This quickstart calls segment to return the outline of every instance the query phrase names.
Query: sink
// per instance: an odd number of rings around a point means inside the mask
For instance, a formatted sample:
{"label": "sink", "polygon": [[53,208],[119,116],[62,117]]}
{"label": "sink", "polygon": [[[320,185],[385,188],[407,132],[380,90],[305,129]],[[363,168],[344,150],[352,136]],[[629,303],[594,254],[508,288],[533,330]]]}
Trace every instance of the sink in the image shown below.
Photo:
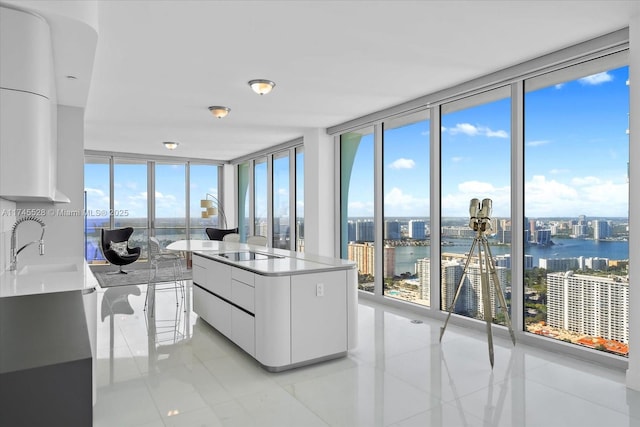
{"label": "sink", "polygon": [[79,267],[74,263],[65,263],[61,264],[37,264],[29,265],[25,266],[19,270],[18,275],[43,274],[56,273],[73,272],[77,272]]}

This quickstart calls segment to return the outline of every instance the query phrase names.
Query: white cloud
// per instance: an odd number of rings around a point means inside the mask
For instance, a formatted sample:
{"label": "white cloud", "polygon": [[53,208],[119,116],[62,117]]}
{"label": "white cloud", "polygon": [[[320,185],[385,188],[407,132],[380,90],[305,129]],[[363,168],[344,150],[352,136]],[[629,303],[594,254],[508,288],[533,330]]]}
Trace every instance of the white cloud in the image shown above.
{"label": "white cloud", "polygon": [[573,216],[586,213],[590,216],[628,216],[628,185],[622,179],[618,184],[611,181],[606,181],[593,177],[574,178],[570,185],[554,180],[549,180],[543,176],[534,176],[531,181],[525,183],[525,209],[527,216],[534,217],[563,216]]}
{"label": "white cloud", "polygon": [[[504,130],[493,130],[488,127],[482,126],[477,126],[467,123],[459,123],[453,128],[448,129],[448,131],[451,135],[464,134],[470,136],[483,136],[487,137],[508,138],[509,136],[508,132]],[[445,130],[443,127],[443,133]]]}
{"label": "white cloud", "polygon": [[460,156],[455,156],[457,157],[453,157],[450,159],[453,163],[457,163],[461,162],[467,158]]}
{"label": "white cloud", "polygon": [[479,181],[468,181],[458,184],[456,191],[452,193],[445,193],[442,197],[442,216],[467,216],[469,211],[469,201],[474,198],[482,199],[487,198],[493,200],[493,212],[495,217],[506,217],[510,216],[510,186],[497,187],[490,183]]}
{"label": "white cloud", "polygon": [[92,188],[85,188],[85,192],[86,192],[88,196],[103,197],[105,196],[105,194],[103,190]]}
{"label": "white cloud", "polygon": [[563,83],[559,83],[561,84],[557,84],[554,86],[556,90],[557,88],[558,90],[563,88],[565,84]]}
{"label": "white cloud", "polygon": [[410,159],[403,158],[399,158],[390,164],[389,167],[392,169],[411,169],[415,167],[415,163],[414,160]]}
{"label": "white cloud", "polygon": [[552,141],[546,140],[537,140],[533,141],[530,141],[525,144],[528,146],[529,146],[533,147],[545,145],[550,143]]}
{"label": "white cloud", "polygon": [[385,215],[390,216],[429,216],[429,198],[420,198],[413,195],[404,193],[401,189],[394,187],[384,196],[385,211]]}
{"label": "white cloud", "polygon": [[580,186],[597,185],[601,184],[601,180],[597,177],[592,176],[588,176],[586,177],[574,177],[571,181],[572,184],[576,186]]}
{"label": "white cloud", "polygon": [[602,72],[579,79],[579,82],[584,85],[598,85],[604,83],[609,82],[613,80],[613,76],[606,72]]}

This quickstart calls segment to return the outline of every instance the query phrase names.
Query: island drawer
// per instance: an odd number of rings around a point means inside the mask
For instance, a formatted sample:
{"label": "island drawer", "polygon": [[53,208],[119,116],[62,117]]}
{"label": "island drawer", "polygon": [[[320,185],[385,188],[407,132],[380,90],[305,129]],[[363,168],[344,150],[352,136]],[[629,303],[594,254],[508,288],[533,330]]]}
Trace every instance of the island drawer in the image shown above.
{"label": "island drawer", "polygon": [[237,268],[233,268],[231,274],[233,279],[238,280],[236,281],[242,282],[252,287],[255,285],[254,280],[254,273],[249,271]]}
{"label": "island drawer", "polygon": [[233,303],[254,314],[254,287],[250,286],[243,282],[237,281],[239,280],[232,279],[231,292],[231,299]]}

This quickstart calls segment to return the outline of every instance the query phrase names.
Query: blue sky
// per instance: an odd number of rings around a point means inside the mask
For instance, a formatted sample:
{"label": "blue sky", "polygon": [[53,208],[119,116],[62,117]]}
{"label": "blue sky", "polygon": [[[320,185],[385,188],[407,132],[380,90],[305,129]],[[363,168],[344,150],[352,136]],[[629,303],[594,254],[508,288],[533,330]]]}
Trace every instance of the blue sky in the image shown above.
{"label": "blue sky", "polygon": [[[627,217],[628,213],[628,186],[627,182],[629,89],[627,85],[628,69],[624,67],[527,93],[525,99],[525,194],[526,216],[533,217],[566,216],[575,217],[582,214],[592,216]],[[442,185],[442,216],[468,216],[469,201],[472,197],[493,199],[494,216],[509,217],[510,205],[510,99],[502,99],[442,115],[441,175]],[[384,178],[385,216],[429,216],[429,185],[428,120],[384,132]],[[373,140],[370,134],[362,138],[354,163],[349,200],[349,216],[373,216]]]}

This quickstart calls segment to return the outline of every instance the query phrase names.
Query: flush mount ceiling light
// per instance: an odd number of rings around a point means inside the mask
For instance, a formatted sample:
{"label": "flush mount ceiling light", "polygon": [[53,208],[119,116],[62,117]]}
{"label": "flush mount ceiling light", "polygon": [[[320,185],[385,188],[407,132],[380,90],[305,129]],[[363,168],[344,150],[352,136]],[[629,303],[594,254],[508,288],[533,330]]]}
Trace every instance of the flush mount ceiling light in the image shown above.
{"label": "flush mount ceiling light", "polygon": [[211,106],[207,108],[209,109],[209,110],[213,115],[213,116],[220,119],[225,117],[229,114],[230,110],[230,108],[222,106]]}
{"label": "flush mount ceiling light", "polygon": [[260,95],[264,95],[270,93],[275,85],[273,81],[262,79],[256,79],[248,82],[253,91]]}
{"label": "flush mount ceiling light", "polygon": [[177,148],[179,144],[178,142],[167,141],[163,142],[163,143],[166,148],[170,150],[173,150]]}

